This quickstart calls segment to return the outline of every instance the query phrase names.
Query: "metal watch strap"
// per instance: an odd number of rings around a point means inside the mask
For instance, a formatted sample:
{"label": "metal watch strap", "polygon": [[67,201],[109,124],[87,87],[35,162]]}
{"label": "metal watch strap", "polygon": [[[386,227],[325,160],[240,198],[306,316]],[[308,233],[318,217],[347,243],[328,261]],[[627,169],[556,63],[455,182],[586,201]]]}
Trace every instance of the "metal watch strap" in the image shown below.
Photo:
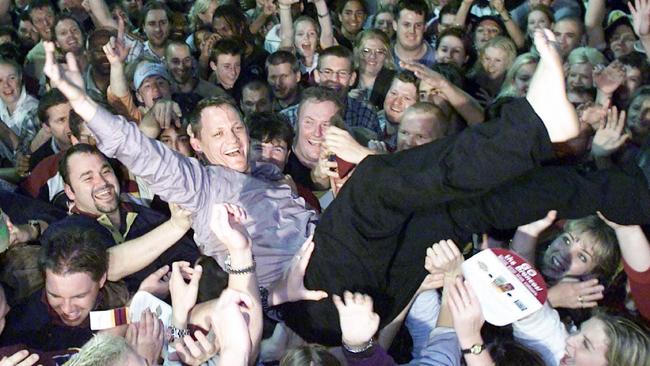
{"label": "metal watch strap", "polygon": [[374,340],[372,338],[365,344],[360,346],[354,347],[355,346],[350,346],[344,343],[342,343],[344,349],[351,353],[361,353],[371,348],[374,344]]}
{"label": "metal watch strap", "polygon": [[268,313],[269,309],[270,308],[268,303],[269,291],[265,288],[261,286],[260,285],[259,289],[261,305],[262,305],[262,309],[264,313]]}
{"label": "metal watch strap", "polygon": [[225,270],[228,274],[237,275],[252,273],[254,273],[256,268],[256,263],[254,255],[252,258],[252,263],[250,266],[240,269],[236,269],[232,268],[230,255],[229,254],[226,258],[225,263]]}
{"label": "metal watch strap", "polygon": [[167,328],[167,330],[168,342],[171,343],[178,339],[182,338],[185,336],[190,334],[190,332],[188,329],[184,329],[176,328],[175,326],[171,325]]}

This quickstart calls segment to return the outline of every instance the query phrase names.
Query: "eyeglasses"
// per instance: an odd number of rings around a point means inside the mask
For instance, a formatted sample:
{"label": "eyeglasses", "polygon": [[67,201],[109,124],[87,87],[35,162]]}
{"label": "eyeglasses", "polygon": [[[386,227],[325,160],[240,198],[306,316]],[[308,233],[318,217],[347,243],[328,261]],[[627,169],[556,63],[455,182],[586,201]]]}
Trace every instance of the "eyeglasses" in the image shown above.
{"label": "eyeglasses", "polygon": [[337,71],[330,69],[322,69],[324,70],[319,70],[320,74],[324,76],[328,79],[331,79],[335,77],[341,79],[345,80],[351,77],[351,72],[346,70],[341,70]]}
{"label": "eyeglasses", "polygon": [[371,57],[369,56],[374,55],[376,57],[386,57],[387,53],[387,50],[382,48],[378,49],[363,48],[361,51],[363,57],[366,58]]}

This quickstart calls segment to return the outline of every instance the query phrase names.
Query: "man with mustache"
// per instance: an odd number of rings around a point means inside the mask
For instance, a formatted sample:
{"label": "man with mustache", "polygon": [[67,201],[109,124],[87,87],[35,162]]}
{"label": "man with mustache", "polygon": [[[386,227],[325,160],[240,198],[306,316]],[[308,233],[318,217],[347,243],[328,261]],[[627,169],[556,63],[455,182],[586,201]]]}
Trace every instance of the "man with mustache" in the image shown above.
{"label": "man with mustache", "polygon": [[[382,138],[383,134],[377,115],[368,105],[347,95],[350,87],[354,84],[357,75],[353,68],[352,55],[351,51],[344,47],[336,45],[328,48],[319,54],[318,63],[318,67],[314,74],[317,83],[319,87],[323,87],[335,91],[339,99],[344,106],[343,117],[344,123],[347,128],[364,128],[376,134],[378,138]],[[292,125],[295,126],[298,119],[298,106],[296,105],[282,111],[283,114],[288,117]]]}

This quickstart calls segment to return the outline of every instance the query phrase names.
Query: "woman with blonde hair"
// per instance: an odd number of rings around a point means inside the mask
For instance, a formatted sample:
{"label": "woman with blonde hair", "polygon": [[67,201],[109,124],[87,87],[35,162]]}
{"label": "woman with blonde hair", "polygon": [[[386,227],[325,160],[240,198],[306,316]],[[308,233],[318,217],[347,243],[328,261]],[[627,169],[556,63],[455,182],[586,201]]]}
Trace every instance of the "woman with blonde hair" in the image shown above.
{"label": "woman with blonde hair", "polygon": [[314,344],[310,344],[302,346],[287,351],[280,361],[280,366],[302,366],[306,365],[323,366],[340,366],[340,362],[330,353],[329,353],[325,347]]}
{"label": "woman with blonde hair", "polygon": [[489,104],[501,89],[506,73],[513,63],[517,55],[517,49],[514,43],[510,38],[502,36],[497,36],[486,42],[484,46],[480,49],[478,59],[470,72],[469,79],[471,84],[469,88],[470,93],[485,104]]}
{"label": "woman with blonde hair", "polygon": [[358,34],[355,42],[354,53],[354,66],[357,71],[357,83],[352,92],[352,95],[369,103],[380,108],[383,104],[385,97],[395,73],[395,66],[393,57],[390,46],[390,41],[385,33],[376,29],[365,30]]}
{"label": "woman with blonde hair", "polygon": [[532,53],[524,53],[517,57],[510,68],[509,68],[499,94],[497,98],[506,97],[524,97],[527,93],[530,82],[539,61],[539,55]]}

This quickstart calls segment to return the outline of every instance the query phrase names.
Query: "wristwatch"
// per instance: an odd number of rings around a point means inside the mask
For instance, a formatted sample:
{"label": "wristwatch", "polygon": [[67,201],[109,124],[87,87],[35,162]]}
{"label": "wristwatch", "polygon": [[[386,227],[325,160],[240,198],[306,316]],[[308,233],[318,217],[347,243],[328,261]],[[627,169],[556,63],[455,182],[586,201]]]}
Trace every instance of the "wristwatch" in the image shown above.
{"label": "wristwatch", "polygon": [[468,349],[461,349],[462,354],[464,355],[468,354],[477,355],[481,354],[486,348],[487,347],[483,344],[474,344]]}
{"label": "wristwatch", "polygon": [[238,269],[232,268],[231,263],[231,259],[230,255],[228,255],[225,260],[225,270],[228,274],[235,275],[241,275],[245,274],[254,273],[256,268],[256,263],[255,258],[253,255],[252,260],[252,264],[249,266],[244,268]]}

